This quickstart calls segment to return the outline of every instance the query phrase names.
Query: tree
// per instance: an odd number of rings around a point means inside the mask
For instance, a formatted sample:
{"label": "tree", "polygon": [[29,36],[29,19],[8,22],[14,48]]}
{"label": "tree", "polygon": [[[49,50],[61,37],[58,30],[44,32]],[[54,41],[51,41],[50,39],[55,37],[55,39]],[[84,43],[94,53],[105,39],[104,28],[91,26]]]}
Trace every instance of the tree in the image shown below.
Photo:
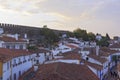
{"label": "tree", "polygon": [[87,32],[86,30],[83,30],[79,28],[78,28],[72,32],[74,33],[74,34],[76,38],[81,38],[85,41],[88,41],[88,37]]}
{"label": "tree", "polygon": [[106,37],[104,37],[99,41],[97,41],[97,45],[101,46],[102,47],[108,47],[109,45],[109,43]]}
{"label": "tree", "polygon": [[66,33],[68,37],[74,37],[74,33],[68,31],[67,33]]}
{"label": "tree", "polygon": [[42,29],[41,33],[44,37],[44,45],[48,47],[49,47],[56,42],[60,41],[59,40],[59,37],[50,29],[45,27],[43,28]]}
{"label": "tree", "polygon": [[113,55],[112,57],[112,61],[115,62],[116,66],[117,65],[118,57],[117,55]]}
{"label": "tree", "polygon": [[34,51],[38,49],[36,46],[28,46],[27,49],[29,50],[33,50]]}
{"label": "tree", "polygon": [[47,28],[47,25],[44,25],[43,28]]}
{"label": "tree", "polygon": [[86,35],[88,35],[89,41],[95,41],[95,37],[96,37],[94,33],[90,32]]}
{"label": "tree", "polygon": [[109,40],[110,40],[110,35],[109,37],[108,33],[106,33],[106,39]]}

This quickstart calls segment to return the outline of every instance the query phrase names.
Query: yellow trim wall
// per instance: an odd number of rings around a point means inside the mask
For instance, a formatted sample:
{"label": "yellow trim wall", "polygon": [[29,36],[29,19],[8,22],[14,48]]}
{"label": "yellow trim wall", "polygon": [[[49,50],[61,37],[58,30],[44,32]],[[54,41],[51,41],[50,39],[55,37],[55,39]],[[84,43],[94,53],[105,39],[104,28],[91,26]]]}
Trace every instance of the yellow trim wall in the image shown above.
{"label": "yellow trim wall", "polygon": [[3,71],[3,64],[4,63],[0,62],[0,77],[2,77]]}

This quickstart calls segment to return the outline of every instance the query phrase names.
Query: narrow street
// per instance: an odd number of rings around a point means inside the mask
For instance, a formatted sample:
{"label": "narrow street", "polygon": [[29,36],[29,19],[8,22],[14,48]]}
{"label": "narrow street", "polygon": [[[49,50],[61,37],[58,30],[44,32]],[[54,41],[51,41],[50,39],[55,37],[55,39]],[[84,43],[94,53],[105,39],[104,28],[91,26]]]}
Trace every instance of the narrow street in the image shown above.
{"label": "narrow street", "polygon": [[108,72],[105,76],[103,80],[120,80],[120,78],[118,76],[117,72],[117,68],[115,67],[110,70]]}

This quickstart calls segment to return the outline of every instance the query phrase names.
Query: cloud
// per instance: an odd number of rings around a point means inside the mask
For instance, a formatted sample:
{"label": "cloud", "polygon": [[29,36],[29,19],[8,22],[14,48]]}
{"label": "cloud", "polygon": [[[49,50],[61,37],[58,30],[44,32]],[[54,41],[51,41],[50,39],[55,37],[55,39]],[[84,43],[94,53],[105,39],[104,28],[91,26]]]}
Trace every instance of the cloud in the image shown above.
{"label": "cloud", "polygon": [[[5,17],[1,17],[4,19],[6,16],[11,19],[6,19],[6,21],[10,20],[10,22],[13,21],[22,23],[31,24],[35,24],[39,25],[43,24],[47,24],[53,28],[54,27],[61,29],[66,27],[66,29],[73,29],[73,27],[77,27],[79,26],[86,29],[91,30],[99,31],[100,30],[99,28],[100,26],[104,26],[105,27],[108,26],[113,27],[119,25],[120,18],[119,14],[120,14],[119,6],[120,8],[120,0],[18,0],[0,0],[0,15]],[[112,23],[111,24],[111,25],[108,24]],[[16,20],[13,20],[14,19]]]}
{"label": "cloud", "polygon": [[68,16],[66,16],[56,12],[49,12],[51,13],[46,13],[47,15],[54,16],[60,20],[64,21],[72,19]]}
{"label": "cloud", "polygon": [[40,10],[37,6],[36,8],[36,4],[41,2],[48,1],[46,0],[18,0],[20,1],[16,0],[0,0],[0,9],[9,10],[17,12],[26,13],[32,14],[37,13],[39,13]]}

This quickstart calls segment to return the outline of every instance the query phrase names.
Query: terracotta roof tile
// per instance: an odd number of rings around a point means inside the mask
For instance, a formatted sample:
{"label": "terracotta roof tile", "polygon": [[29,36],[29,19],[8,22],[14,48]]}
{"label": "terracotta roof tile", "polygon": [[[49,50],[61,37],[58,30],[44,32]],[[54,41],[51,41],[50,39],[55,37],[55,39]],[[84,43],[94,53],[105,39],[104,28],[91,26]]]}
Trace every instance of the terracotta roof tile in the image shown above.
{"label": "terracotta roof tile", "polygon": [[103,68],[103,66],[93,63],[86,61],[85,60],[85,64],[94,68],[98,70],[102,70]]}
{"label": "terracotta roof tile", "polygon": [[7,61],[12,58],[11,52],[12,53],[9,49],[4,48],[0,48],[0,61],[4,62]]}
{"label": "terracotta roof tile", "polygon": [[101,56],[98,56],[93,54],[89,54],[88,56],[102,63],[106,62],[108,60],[104,58],[101,58]]}
{"label": "terracotta roof tile", "polygon": [[0,48],[0,61],[5,62],[15,57],[26,55],[29,55],[31,53],[29,51],[23,50],[14,50],[16,49],[13,50],[5,48]]}
{"label": "terracotta roof tile", "polygon": [[62,55],[63,57],[63,59],[76,59],[80,60],[81,59],[81,55],[77,53],[73,52],[75,51],[69,51],[71,52],[62,53],[61,57]]}
{"label": "terracotta roof tile", "polygon": [[29,50],[29,51],[35,53],[44,53],[51,52],[51,51],[43,48],[43,49]]}
{"label": "terracotta roof tile", "polygon": [[0,36],[0,40],[6,42],[28,42],[25,40],[23,40],[19,38],[17,41],[15,38],[14,38],[6,36],[2,36],[1,38]]}
{"label": "terracotta roof tile", "polygon": [[[54,63],[50,64],[40,65],[38,71],[36,72],[34,77],[28,80],[99,80],[97,76],[85,65],[70,64],[64,63]],[[23,80],[22,78],[21,80]]]}
{"label": "terracotta roof tile", "polygon": [[100,50],[100,56],[104,56],[108,57],[109,55],[119,52],[115,50],[111,50],[111,49],[106,47],[102,47]]}

